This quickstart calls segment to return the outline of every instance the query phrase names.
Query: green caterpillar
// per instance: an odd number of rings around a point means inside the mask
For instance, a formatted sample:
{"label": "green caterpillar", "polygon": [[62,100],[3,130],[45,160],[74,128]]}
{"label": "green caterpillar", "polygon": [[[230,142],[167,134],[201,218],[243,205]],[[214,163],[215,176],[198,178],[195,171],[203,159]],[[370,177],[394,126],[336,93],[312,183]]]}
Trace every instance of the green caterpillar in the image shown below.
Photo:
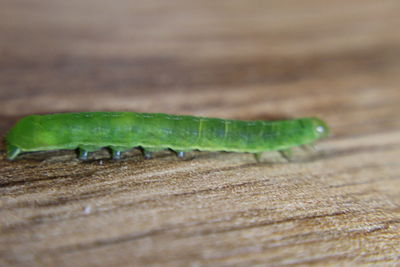
{"label": "green caterpillar", "polygon": [[202,117],[173,115],[157,113],[110,112],[82,112],[78,113],[64,113],[44,115],[31,115],[23,118],[16,123],[6,135],[7,157],[11,161],[21,153],[26,152],[43,151],[63,149],[79,149],[79,158],[83,160],[88,159],[88,153],[108,146],[111,150],[113,159],[119,159],[122,152],[129,150],[134,147],[142,148],[145,158],[151,158],[151,152],[167,149],[175,151],[179,157],[184,157],[185,152],[194,150],[211,151],[246,152],[255,154],[257,159],[262,152],[271,150],[286,151],[293,147],[311,143],[320,138],[327,136],[329,132],[327,125],[321,120],[317,118],[302,118],[289,120],[271,121],[244,121]]}

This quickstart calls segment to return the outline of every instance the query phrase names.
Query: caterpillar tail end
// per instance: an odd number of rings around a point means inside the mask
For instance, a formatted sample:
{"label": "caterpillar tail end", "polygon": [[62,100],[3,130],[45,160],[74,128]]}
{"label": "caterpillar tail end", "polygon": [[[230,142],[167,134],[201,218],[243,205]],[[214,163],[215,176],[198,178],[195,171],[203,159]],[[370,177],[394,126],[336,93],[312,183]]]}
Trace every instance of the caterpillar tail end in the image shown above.
{"label": "caterpillar tail end", "polygon": [[18,154],[22,152],[21,149],[13,145],[7,144],[7,159],[10,160],[14,160],[18,155]]}

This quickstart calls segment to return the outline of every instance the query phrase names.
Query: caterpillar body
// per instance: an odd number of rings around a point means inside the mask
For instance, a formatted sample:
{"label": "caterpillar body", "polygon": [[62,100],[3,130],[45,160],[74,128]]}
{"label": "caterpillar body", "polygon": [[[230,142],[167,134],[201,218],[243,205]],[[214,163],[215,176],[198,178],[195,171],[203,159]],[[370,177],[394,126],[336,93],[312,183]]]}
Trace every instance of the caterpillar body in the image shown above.
{"label": "caterpillar body", "polygon": [[21,153],[65,149],[79,149],[79,159],[87,159],[89,153],[105,147],[111,148],[113,159],[119,159],[122,152],[138,147],[142,148],[145,157],[151,157],[151,152],[167,149],[175,151],[181,158],[185,152],[194,150],[211,151],[243,152],[254,153],[256,156],[265,151],[277,150],[282,151],[305,144],[310,144],[318,139],[328,135],[329,129],[325,122],[317,118],[301,118],[289,120],[271,121],[248,121],[154,113],[114,112],[80,112],[78,113],[63,113],[43,115],[30,115],[19,120],[6,135],[7,157],[11,161]]}

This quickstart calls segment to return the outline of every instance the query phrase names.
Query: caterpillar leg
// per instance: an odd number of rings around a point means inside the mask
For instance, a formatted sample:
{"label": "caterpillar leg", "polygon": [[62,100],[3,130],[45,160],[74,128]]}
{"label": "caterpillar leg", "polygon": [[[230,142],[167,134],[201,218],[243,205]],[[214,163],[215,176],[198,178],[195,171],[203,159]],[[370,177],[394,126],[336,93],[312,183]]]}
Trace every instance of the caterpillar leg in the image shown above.
{"label": "caterpillar leg", "polygon": [[117,160],[121,159],[121,156],[122,152],[118,150],[112,150],[112,158],[113,160]]}
{"label": "caterpillar leg", "polygon": [[7,147],[7,158],[8,160],[12,160],[16,158],[21,151],[18,147],[8,144]]}
{"label": "caterpillar leg", "polygon": [[283,157],[289,162],[291,162],[293,159],[293,152],[291,148],[283,150],[281,150],[279,152],[282,156]]}
{"label": "caterpillar leg", "polygon": [[122,152],[126,151],[130,149],[130,147],[120,147],[110,146],[109,148],[111,151],[112,158],[113,160],[117,160],[121,159],[122,153]]}
{"label": "caterpillar leg", "polygon": [[151,159],[153,156],[153,152],[152,151],[144,150],[143,151],[143,155],[145,159]]}
{"label": "caterpillar leg", "polygon": [[85,150],[80,148],[79,151],[79,160],[86,160],[88,159],[89,151]]}
{"label": "caterpillar leg", "polygon": [[185,152],[183,151],[178,151],[176,152],[177,156],[177,157],[182,158],[186,157],[185,156]]}
{"label": "caterpillar leg", "polygon": [[180,159],[184,160],[188,160],[193,158],[193,156],[191,152],[194,152],[190,150],[184,151],[180,150],[176,151],[177,150],[169,149],[173,152],[177,154],[175,155]]}
{"label": "caterpillar leg", "polygon": [[257,162],[258,163],[262,162],[261,161],[262,152],[258,153],[253,153],[254,157]]}
{"label": "caterpillar leg", "polygon": [[301,145],[300,147],[302,151],[303,153],[304,151],[303,159],[305,160],[309,160],[314,158],[320,154],[317,147],[313,144],[304,144],[306,145]]}
{"label": "caterpillar leg", "polygon": [[87,160],[89,155],[89,152],[93,152],[99,150],[100,148],[96,146],[79,146],[79,157],[77,157],[81,160]]}
{"label": "caterpillar leg", "polygon": [[153,158],[153,152],[156,151],[158,151],[151,148],[146,148],[142,147],[142,150],[143,156],[145,159],[149,159]]}
{"label": "caterpillar leg", "polygon": [[303,144],[305,145],[301,145],[300,148],[305,151],[314,153],[318,150],[317,149],[314,144]]}

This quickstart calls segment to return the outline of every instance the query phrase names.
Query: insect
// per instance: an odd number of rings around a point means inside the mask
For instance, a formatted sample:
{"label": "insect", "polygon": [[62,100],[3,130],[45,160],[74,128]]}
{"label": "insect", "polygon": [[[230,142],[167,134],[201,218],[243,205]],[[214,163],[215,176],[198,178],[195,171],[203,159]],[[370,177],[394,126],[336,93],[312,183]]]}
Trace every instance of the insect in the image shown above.
{"label": "insect", "polygon": [[262,152],[276,150],[283,153],[289,152],[292,147],[313,143],[317,139],[327,136],[329,132],[328,125],[318,118],[301,118],[289,120],[271,121],[248,121],[189,116],[173,115],[158,113],[110,112],[80,112],[78,113],[62,113],[43,115],[30,115],[19,120],[6,135],[7,158],[13,161],[20,153],[27,152],[44,151],[64,149],[79,149],[79,159],[83,160],[87,159],[89,153],[107,147],[111,149],[113,159],[120,159],[122,152],[138,147],[142,149],[145,158],[152,158],[152,152],[168,149],[175,151],[179,157],[184,157],[186,152],[194,150],[211,151],[244,152],[253,153],[258,161]]}

